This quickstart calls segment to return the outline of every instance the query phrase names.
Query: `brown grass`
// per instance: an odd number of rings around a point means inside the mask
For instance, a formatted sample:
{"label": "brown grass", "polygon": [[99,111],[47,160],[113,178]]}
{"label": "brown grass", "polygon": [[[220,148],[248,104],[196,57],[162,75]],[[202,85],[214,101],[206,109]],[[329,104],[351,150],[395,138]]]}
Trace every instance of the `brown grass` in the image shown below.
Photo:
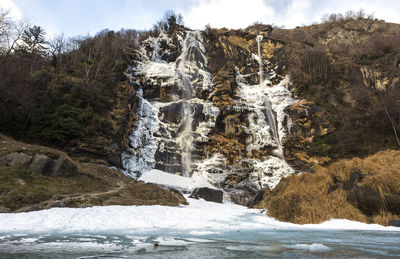
{"label": "brown grass", "polygon": [[361,173],[364,177],[361,181],[356,183],[358,187],[364,187],[379,192],[383,203],[385,203],[385,196],[392,194],[400,194],[400,151],[396,150],[386,150],[364,159],[354,158],[350,160],[341,160],[325,168],[318,168],[315,173],[304,173],[300,175],[294,175],[281,180],[277,187],[270,193],[266,193],[264,199],[255,207],[262,208],[268,208],[269,215],[280,220],[301,224],[314,223],[319,223],[334,218],[340,218],[365,222],[375,222],[379,224],[387,225],[389,221],[400,217],[389,212],[385,206],[380,212],[370,215],[365,215],[357,206],[348,190],[342,187],[349,181],[351,175],[355,173]]}
{"label": "brown grass", "polygon": [[383,210],[377,215],[373,216],[373,222],[377,224],[384,225],[386,226],[389,225],[389,222],[395,220],[400,220],[400,215],[396,215],[391,213],[384,210]]}

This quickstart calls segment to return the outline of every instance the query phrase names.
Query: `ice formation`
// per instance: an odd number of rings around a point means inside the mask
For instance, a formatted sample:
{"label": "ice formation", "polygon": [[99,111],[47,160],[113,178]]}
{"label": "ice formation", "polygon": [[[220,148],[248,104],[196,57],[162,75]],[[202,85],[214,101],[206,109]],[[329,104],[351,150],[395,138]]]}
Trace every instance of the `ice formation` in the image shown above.
{"label": "ice formation", "polygon": [[[156,177],[148,177],[157,175],[153,169],[190,178],[191,184],[196,183],[202,186],[206,182],[217,188],[242,197],[250,190],[251,195],[268,188],[273,189],[279,182],[281,178],[294,173],[293,169],[285,162],[283,149],[286,134],[291,126],[291,119],[285,114],[284,109],[295,102],[288,89],[289,76],[275,86],[270,80],[276,76],[274,69],[265,74],[262,56],[262,36],[257,37],[258,55],[251,55],[259,64],[259,84],[250,84],[246,81],[247,75],[242,75],[237,68],[236,81],[239,88],[237,93],[240,99],[236,101],[236,109],[247,114],[248,126],[242,126],[247,136],[244,158],[238,161],[238,165],[242,161],[252,168],[245,181],[238,186],[226,185],[225,180],[227,176],[241,169],[228,164],[227,160],[220,154],[203,152],[200,157],[198,148],[209,141],[209,134],[215,127],[220,111],[207,97],[204,93],[211,92],[214,86],[211,75],[207,70],[207,59],[205,54],[204,40],[200,31],[187,31],[178,34],[181,50],[181,54],[171,62],[165,57],[171,54],[172,40],[163,32],[156,38],[150,38],[144,42],[140,54],[142,59],[131,71],[133,78],[142,77],[141,83],[137,83],[137,96],[140,100],[138,110],[139,117],[134,130],[130,137],[130,150],[123,154],[123,164],[127,174],[137,178],[158,183]],[[275,149],[272,155],[259,160],[250,158],[253,152],[268,147]],[[174,186],[174,182],[167,184],[164,180],[174,181],[179,179],[158,176],[164,178],[162,185]],[[248,203],[241,198],[235,199],[242,204]]]}

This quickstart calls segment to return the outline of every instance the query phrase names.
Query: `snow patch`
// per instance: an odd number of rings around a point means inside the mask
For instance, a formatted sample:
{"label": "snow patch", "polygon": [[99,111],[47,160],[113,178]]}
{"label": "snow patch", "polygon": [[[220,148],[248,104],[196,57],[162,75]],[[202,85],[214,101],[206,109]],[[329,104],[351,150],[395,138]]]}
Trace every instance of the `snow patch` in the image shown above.
{"label": "snow patch", "polygon": [[193,174],[192,177],[184,177],[179,175],[167,173],[156,169],[155,169],[144,172],[138,180],[142,181],[175,188],[183,191],[190,192],[197,188],[203,187],[216,188],[209,183],[199,174]]}

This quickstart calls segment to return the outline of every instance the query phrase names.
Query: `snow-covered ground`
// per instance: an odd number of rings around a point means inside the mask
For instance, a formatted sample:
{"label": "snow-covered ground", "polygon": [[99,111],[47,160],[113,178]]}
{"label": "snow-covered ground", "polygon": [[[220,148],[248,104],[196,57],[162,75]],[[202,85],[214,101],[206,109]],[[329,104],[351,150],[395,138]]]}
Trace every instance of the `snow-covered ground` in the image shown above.
{"label": "snow-covered ground", "polygon": [[220,234],[233,231],[252,230],[259,230],[264,231],[280,229],[287,230],[307,229],[354,230],[400,231],[400,228],[392,227],[386,227],[374,224],[368,224],[338,219],[332,220],[316,225],[302,225],[280,222],[255,209],[249,209],[245,207],[229,203],[221,204],[188,198],[189,205],[176,207],[157,206],[113,206],[82,208],[56,208],[26,213],[14,213],[0,214],[0,233],[7,234],[64,233],[121,233],[138,235],[152,233],[184,233],[197,236]]}

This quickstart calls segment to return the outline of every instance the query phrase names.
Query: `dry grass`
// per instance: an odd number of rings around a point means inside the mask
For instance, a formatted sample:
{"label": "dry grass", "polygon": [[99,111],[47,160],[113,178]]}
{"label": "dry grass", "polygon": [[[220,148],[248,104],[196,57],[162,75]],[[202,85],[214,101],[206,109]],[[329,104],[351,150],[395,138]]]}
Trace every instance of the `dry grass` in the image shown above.
{"label": "dry grass", "polygon": [[373,216],[373,222],[377,224],[384,225],[386,226],[389,225],[389,222],[395,220],[400,220],[400,215],[396,215],[391,213],[384,210],[383,210],[377,215]]}
{"label": "dry grass", "polygon": [[[294,175],[281,180],[278,186],[271,192],[266,194],[263,200],[256,206],[259,208],[268,208],[270,215],[280,220],[293,222],[298,224],[319,223],[334,218],[340,218],[365,222],[375,222],[379,224],[387,225],[389,221],[400,217],[391,213],[385,200],[388,195],[396,194],[400,194],[400,151],[396,150],[386,150],[364,159],[354,158],[350,160],[341,160],[325,168],[318,168],[315,173],[304,173],[301,175]],[[351,194],[350,187],[343,187],[349,183],[351,175],[359,172],[364,178],[360,181],[355,183],[358,187],[379,192],[383,207],[381,211],[372,213],[372,215],[367,215],[358,207]]]}

